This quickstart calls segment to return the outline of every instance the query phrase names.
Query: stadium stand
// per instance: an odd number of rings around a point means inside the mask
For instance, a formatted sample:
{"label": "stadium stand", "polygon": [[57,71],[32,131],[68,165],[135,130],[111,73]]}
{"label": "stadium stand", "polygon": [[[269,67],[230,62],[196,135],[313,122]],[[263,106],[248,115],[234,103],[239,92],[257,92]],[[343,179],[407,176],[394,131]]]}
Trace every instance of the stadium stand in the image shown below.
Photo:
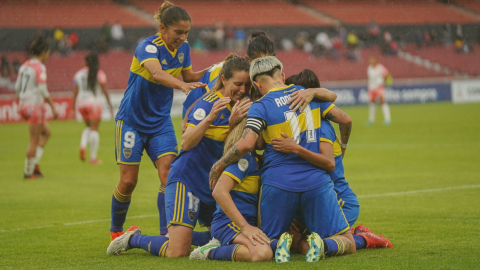
{"label": "stadium stand", "polygon": [[464,0],[457,0],[453,2],[457,4],[457,5],[462,6],[467,9],[471,10],[479,14],[480,14],[480,1]]}
{"label": "stadium stand", "polygon": [[[240,1],[215,1],[211,0],[201,1],[190,1],[181,0],[173,2],[177,5],[181,6],[188,11],[193,20],[194,27],[200,27],[213,26],[219,22],[229,25],[239,27],[262,26],[322,26],[332,24],[312,14],[299,7],[283,1],[257,1],[252,0]],[[163,1],[135,0],[130,3],[150,14],[154,14],[158,9]]]}
{"label": "stadium stand", "polygon": [[1,1],[0,10],[1,10],[0,25],[3,28],[49,28],[56,27],[85,28],[98,27],[102,25],[107,21],[111,23],[118,21],[125,27],[138,27],[151,26],[151,23],[130,12],[124,7],[107,0],[95,0],[73,1],[51,0],[44,1],[38,0],[24,0],[20,1]]}
{"label": "stadium stand", "polygon": [[373,18],[378,24],[389,25],[397,24],[404,25],[435,23],[478,23],[480,19],[477,17],[466,13],[447,5],[432,1],[391,0],[389,1],[373,1],[369,0],[359,1],[345,1],[347,0],[327,1],[303,0],[302,3],[332,17],[349,24],[368,24]]}

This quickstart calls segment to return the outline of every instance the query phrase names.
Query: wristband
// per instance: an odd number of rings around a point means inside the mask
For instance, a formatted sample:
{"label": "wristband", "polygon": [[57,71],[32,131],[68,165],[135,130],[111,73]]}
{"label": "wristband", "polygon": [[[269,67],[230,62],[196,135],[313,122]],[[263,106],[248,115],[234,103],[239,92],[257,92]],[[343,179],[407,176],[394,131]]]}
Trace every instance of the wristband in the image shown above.
{"label": "wristband", "polygon": [[341,148],[346,149],[348,145],[349,144],[346,144],[340,143]]}

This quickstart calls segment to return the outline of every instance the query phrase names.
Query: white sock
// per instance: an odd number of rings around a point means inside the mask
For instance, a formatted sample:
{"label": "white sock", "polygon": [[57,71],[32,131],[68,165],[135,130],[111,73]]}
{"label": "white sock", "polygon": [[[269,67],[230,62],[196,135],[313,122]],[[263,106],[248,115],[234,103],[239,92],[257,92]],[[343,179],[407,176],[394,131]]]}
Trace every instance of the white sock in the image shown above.
{"label": "white sock", "polygon": [[36,158],[28,158],[28,156],[25,160],[25,167],[24,174],[28,176],[33,174],[34,172]]}
{"label": "white sock", "polygon": [[35,163],[36,165],[39,164],[44,152],[44,149],[42,147],[38,146],[37,146],[36,150]]}
{"label": "white sock", "polygon": [[89,137],[90,128],[88,127],[86,127],[83,131],[81,137],[80,148],[81,148],[85,149],[87,145],[87,141]]}
{"label": "white sock", "polygon": [[382,109],[384,117],[385,122],[391,122],[390,110],[388,105],[389,104],[385,103],[382,105]]}
{"label": "white sock", "polygon": [[97,157],[98,148],[99,144],[99,140],[100,140],[98,131],[91,130],[89,134],[90,153],[90,158],[92,159],[96,159]]}
{"label": "white sock", "polygon": [[375,120],[376,107],[375,103],[369,103],[369,121],[373,123]]}

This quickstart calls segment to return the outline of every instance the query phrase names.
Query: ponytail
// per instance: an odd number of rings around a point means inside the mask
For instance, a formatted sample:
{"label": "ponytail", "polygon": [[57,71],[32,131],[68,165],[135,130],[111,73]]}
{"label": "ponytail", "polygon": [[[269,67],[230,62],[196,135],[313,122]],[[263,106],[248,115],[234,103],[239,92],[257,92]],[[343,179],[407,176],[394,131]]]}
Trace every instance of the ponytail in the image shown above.
{"label": "ponytail", "polygon": [[164,24],[165,28],[166,27],[176,24],[180,21],[187,21],[191,22],[191,19],[188,13],[182,8],[178,6],[176,6],[172,3],[168,1],[164,1],[164,2],[155,14],[154,17],[156,21],[160,24]]}
{"label": "ponytail", "polygon": [[92,90],[90,91],[95,92],[97,81],[97,76],[99,68],[99,64],[98,55],[94,53],[89,53],[85,58],[86,63],[88,68],[87,87],[87,89]]}

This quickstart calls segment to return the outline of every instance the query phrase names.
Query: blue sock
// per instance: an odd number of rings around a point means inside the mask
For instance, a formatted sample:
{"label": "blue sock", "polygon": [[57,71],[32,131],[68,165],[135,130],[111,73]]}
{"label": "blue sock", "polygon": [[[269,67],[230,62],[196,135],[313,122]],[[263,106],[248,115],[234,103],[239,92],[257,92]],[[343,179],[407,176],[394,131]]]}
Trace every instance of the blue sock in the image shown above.
{"label": "blue sock", "polygon": [[367,244],[365,240],[362,236],[357,235],[353,235],[353,236],[356,246],[357,251],[359,249],[363,249],[365,248]]}
{"label": "blue sock", "polygon": [[209,255],[209,258],[212,260],[231,261],[235,261],[235,257],[238,250],[242,245],[238,244],[233,244],[231,245],[225,246],[221,246],[212,250]]}
{"label": "blue sock", "polygon": [[110,231],[114,232],[118,232],[123,231],[123,226],[125,222],[127,214],[131,199],[131,195],[125,195],[120,193],[116,187],[112,196],[111,215],[111,226]]}
{"label": "blue sock", "polygon": [[344,244],[341,238],[340,238],[336,236],[326,239],[323,239],[324,243],[327,246],[325,254],[330,256],[341,255],[344,253],[345,249]]}
{"label": "blue sock", "polygon": [[130,239],[129,243],[130,247],[135,248],[140,248],[156,256],[164,257],[169,244],[169,238],[164,236],[156,236],[142,235],[133,235]]}
{"label": "blue sock", "polygon": [[272,250],[273,254],[275,254],[277,246],[278,239],[273,239],[275,240],[271,240],[270,245],[270,246]]}
{"label": "blue sock", "polygon": [[167,229],[166,212],[165,207],[165,186],[161,185],[160,186],[158,193],[157,202],[157,206],[159,213],[159,214],[160,234],[163,235],[167,234],[168,230]]}
{"label": "blue sock", "polygon": [[206,230],[208,231],[193,231],[192,240],[192,245],[198,246],[202,246],[206,244],[210,241],[211,237],[211,235],[210,231]]}

